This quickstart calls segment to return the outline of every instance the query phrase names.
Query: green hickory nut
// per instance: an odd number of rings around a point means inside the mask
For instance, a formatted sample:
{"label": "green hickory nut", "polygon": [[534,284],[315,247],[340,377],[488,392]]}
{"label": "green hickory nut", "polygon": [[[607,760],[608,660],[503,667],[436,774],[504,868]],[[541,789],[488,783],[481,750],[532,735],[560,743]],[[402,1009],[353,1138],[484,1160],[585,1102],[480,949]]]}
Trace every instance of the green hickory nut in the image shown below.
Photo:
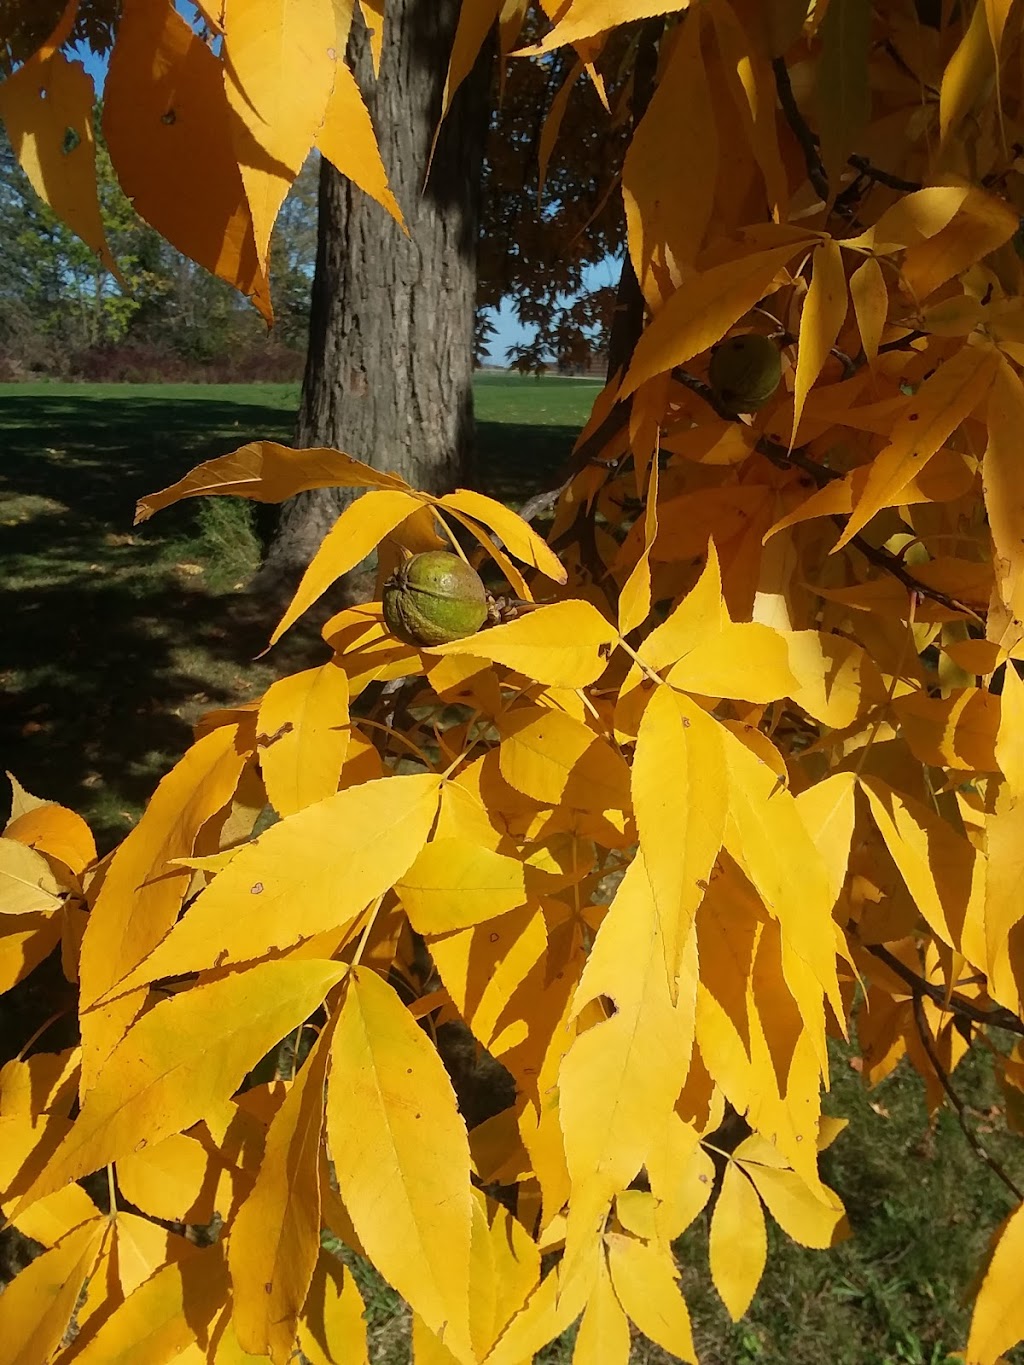
{"label": "green hickory nut", "polygon": [[488,614],[488,599],[484,584],[475,570],[456,554],[445,551],[429,551],[408,557],[387,581],[383,591],[383,615],[389,631],[404,642],[416,646],[435,646],[472,636],[484,624]]}
{"label": "green hickory nut", "polygon": [[780,351],[775,342],[761,334],[751,333],[726,339],[714,350],[709,367],[709,383],[714,393],[724,407],[735,413],[751,413],[769,400],[779,387],[782,375]]}

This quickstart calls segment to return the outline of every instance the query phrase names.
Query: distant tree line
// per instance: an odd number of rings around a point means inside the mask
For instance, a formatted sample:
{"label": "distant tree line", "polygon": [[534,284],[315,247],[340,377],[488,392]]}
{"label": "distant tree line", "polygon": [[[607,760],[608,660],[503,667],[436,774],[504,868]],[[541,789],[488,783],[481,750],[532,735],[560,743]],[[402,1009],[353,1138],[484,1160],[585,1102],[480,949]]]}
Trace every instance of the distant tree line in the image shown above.
{"label": "distant tree line", "polygon": [[100,201],[109,243],[121,270],[124,288],[103,266],[96,256],[41,203],[16,161],[0,124],[0,381],[43,377],[116,381],[297,379],[302,375],[308,326],[310,285],[316,250],[316,165],[307,165],[290,194],[275,233],[271,263],[277,324],[271,332],[237,292],[178,253],[137,216],[116,182],[96,120]]}

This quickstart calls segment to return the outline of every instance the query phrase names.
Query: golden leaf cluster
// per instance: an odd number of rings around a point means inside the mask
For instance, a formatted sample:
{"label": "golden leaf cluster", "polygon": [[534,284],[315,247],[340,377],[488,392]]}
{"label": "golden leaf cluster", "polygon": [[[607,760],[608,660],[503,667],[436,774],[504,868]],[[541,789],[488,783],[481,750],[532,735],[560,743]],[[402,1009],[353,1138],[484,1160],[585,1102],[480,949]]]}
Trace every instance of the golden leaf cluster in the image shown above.
{"label": "golden leaf cluster", "polygon": [[[831,1039],[855,1032],[869,1086],[907,1057],[937,1111],[968,1048],[1011,1035],[997,1062],[1010,1126],[1024,1130],[1024,480],[1024,280],[1017,236],[1024,196],[1024,26],[1013,4],[838,0],[543,0],[546,37],[522,61],[567,45],[600,95],[604,52],[623,28],[635,70],[610,118],[634,124],[621,172],[631,274],[646,324],[594,406],[545,539],[507,508],[471,490],[433,498],[347,454],[253,442],[141,502],[140,519],[186,496],[231,495],[271,502],[327,485],[363,489],[321,545],[272,639],[376,548],[382,583],[403,553],[450,547],[472,559],[504,604],[499,621],[467,639],[420,651],[388,635],[378,599],[330,618],[321,665],[275,683],[258,703],[211,713],[124,843],[101,862],[80,817],[20,790],[0,845],[0,989],[9,989],[54,950],[77,993],[81,1045],[60,1054],[32,1050],[0,1071],[0,1206],[47,1249],[0,1296],[0,1342],[16,1362],[142,1360],[367,1360],[360,1290],[322,1243],[323,1229],[369,1260],[410,1305],[417,1365],[521,1365],[579,1318],[576,1361],[625,1365],[632,1327],[685,1362],[697,1359],[671,1245],[707,1209],[712,1282],[734,1319],[750,1305],[766,1262],[769,1218],[801,1245],[826,1249],[848,1234],[841,1199],[821,1179],[818,1157],[843,1124],[822,1114]],[[268,233],[288,183],[312,144],[394,211],[363,103],[341,59],[353,4],[334,0],[231,0],[203,5],[208,45],[162,0],[124,0],[103,114],[115,168],[140,211],[176,244],[262,301]],[[56,34],[0,88],[0,110],[33,183],[98,251],[84,75]],[[1024,1204],[1007,1176],[1008,1213],[980,1275],[966,1362],[991,1365],[1024,1337]],[[784,381],[753,414],[735,415],[707,379],[715,346],[754,331],[779,347]],[[497,18],[504,52],[514,51],[530,0],[465,0],[448,77],[449,98]],[[454,1028],[502,1077],[483,1113],[462,1112],[441,1053]],[[573,155],[557,141],[568,87],[544,128],[545,155]],[[106,1168],[111,1199],[102,1212],[79,1182]],[[290,1061],[267,1079],[253,1070],[288,1036]],[[218,1236],[201,1247],[176,1229],[216,1224]],[[742,1136],[722,1146],[726,1115],[743,1118]],[[361,3],[378,35],[387,9]]]}

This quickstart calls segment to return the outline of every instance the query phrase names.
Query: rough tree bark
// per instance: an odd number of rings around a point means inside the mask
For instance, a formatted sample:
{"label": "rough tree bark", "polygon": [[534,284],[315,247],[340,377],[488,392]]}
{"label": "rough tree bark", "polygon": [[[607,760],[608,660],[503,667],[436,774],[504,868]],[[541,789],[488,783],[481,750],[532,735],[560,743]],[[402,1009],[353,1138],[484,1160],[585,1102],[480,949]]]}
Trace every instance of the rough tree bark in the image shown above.
{"label": "rough tree bark", "polygon": [[[483,60],[457,93],[438,142],[428,182],[424,184],[459,7],[458,0],[388,0],[380,75],[374,81],[366,30],[356,17],[349,53],[371,113],[393,189],[410,231],[407,237],[383,209],[324,161],[321,168],[318,251],[313,288],[309,350],[297,430],[297,446],[330,446],[397,473],[426,492],[444,492],[470,476],[473,426],[471,381],[481,170],[489,108],[489,61]],[[353,493],[349,490],[320,490],[300,495],[283,506],[258,579],[260,588],[282,589],[292,585]]]}

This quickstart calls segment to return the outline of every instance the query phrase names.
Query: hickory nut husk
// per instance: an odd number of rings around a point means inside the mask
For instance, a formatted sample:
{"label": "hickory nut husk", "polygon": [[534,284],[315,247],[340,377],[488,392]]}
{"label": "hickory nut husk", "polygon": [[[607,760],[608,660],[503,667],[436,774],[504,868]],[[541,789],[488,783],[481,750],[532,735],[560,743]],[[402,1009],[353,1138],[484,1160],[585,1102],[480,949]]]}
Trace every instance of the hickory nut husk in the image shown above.
{"label": "hickory nut husk", "polygon": [[780,351],[775,342],[763,335],[753,333],[725,339],[712,354],[709,370],[709,384],[724,407],[734,413],[748,413],[754,411],[770,399],[779,387],[782,373]]}
{"label": "hickory nut husk", "polygon": [[390,632],[406,643],[417,646],[436,646],[471,636],[480,629],[488,615],[488,600],[484,585],[476,571],[456,554],[445,551],[429,551],[409,557],[386,582],[383,592],[383,616]]}

